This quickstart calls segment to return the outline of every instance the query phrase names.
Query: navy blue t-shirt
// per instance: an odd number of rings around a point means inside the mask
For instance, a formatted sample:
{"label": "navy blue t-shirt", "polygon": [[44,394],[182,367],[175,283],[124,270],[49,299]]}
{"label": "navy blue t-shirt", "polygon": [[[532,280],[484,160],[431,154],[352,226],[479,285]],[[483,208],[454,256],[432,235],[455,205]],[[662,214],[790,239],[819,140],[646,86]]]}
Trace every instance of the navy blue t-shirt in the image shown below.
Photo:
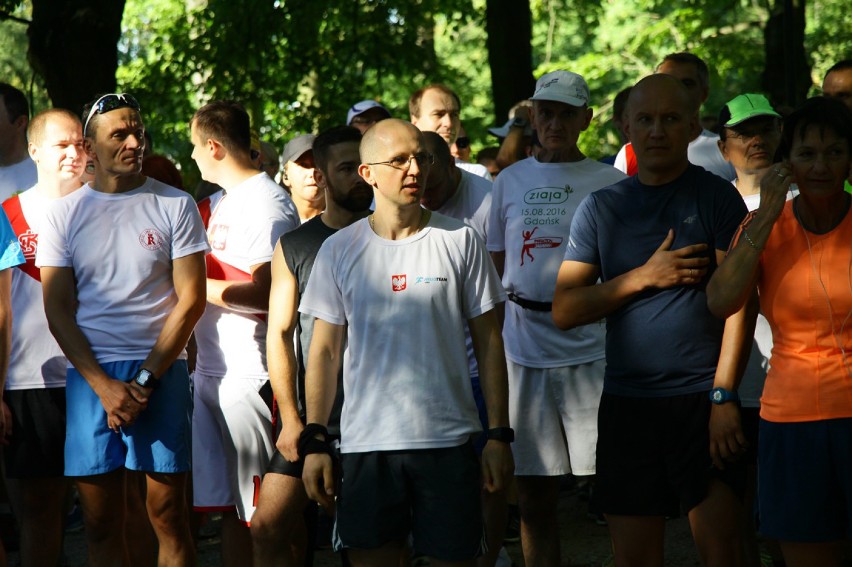
{"label": "navy blue t-shirt", "polygon": [[649,290],[638,295],[607,317],[606,359],[607,363],[604,391],[612,394],[641,397],[672,396],[706,391],[711,389],[719,354],[724,321],[713,316],[707,309],[705,287],[716,265],[715,250],[725,251],[747,210],[742,199],[732,184],[698,166],[691,165],[678,179],[665,185],[651,186],[641,184],[636,176],[595,192],[581,203],[573,219],[565,259],[600,266],[602,282],[610,280],[644,264],[662,244],[670,227],[676,232],[672,250],[699,243],[707,243],[710,268],[701,284]]}

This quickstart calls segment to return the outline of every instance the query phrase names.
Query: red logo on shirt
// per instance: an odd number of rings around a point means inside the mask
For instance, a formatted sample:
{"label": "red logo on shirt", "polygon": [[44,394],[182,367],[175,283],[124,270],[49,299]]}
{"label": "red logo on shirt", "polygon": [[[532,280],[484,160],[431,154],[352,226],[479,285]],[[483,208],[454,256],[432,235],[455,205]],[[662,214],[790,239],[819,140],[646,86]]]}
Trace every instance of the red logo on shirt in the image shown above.
{"label": "red logo on shirt", "polygon": [[229,225],[215,224],[208,228],[208,239],[212,248],[215,250],[224,250],[226,247]]}
{"label": "red logo on shirt", "polygon": [[26,259],[34,259],[36,255],[38,238],[37,234],[28,229],[19,235],[18,238],[22,251]]}
{"label": "red logo on shirt", "polygon": [[149,228],[142,231],[142,232],[139,236],[139,243],[145,248],[149,250],[156,250],[162,247],[165,243],[165,239],[161,233],[155,229]]}
{"label": "red logo on shirt", "polygon": [[402,291],[406,289],[406,281],[407,279],[405,274],[400,275],[392,275],[392,288],[394,292]]}

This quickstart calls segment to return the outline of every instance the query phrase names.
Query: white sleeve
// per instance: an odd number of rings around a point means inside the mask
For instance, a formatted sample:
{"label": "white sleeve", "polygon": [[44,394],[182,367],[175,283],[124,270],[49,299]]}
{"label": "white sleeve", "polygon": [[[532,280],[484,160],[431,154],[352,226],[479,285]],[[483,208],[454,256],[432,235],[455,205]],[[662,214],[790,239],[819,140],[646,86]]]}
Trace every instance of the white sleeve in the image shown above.
{"label": "white sleeve", "polygon": [[189,196],[180,200],[180,205],[172,226],[171,259],[177,259],[201,251],[206,252],[210,250],[204,226],[198,208]]}
{"label": "white sleeve", "polygon": [[626,145],[623,145],[620,149],[616,156],[613,166],[617,169],[626,174],[627,170]]}
{"label": "white sleeve", "polygon": [[36,262],[37,267],[72,267],[71,257],[66,239],[65,222],[66,218],[63,211],[60,207],[60,200],[56,200],[49,208],[39,229]]}

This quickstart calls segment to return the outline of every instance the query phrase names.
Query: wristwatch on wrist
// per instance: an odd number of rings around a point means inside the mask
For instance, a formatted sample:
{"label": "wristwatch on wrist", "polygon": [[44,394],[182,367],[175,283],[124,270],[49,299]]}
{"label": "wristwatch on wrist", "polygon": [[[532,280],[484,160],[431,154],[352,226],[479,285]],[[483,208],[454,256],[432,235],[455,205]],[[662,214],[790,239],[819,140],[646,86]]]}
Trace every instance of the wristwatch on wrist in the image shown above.
{"label": "wristwatch on wrist", "polygon": [[718,387],[712,389],[709,393],[709,397],[711,402],[718,405],[733,401],[734,402],[740,401],[737,392],[730,391],[724,388]]}
{"label": "wristwatch on wrist", "polygon": [[492,428],[487,431],[487,440],[494,440],[506,443],[512,443],[514,440],[514,430],[510,427],[495,427],[497,428]]}
{"label": "wristwatch on wrist", "polygon": [[138,371],[133,380],[136,384],[144,388],[156,389],[159,385],[160,381],[155,377],[153,373],[148,370],[143,368]]}
{"label": "wristwatch on wrist", "polygon": [[525,119],[517,117],[513,119],[512,123],[510,124],[510,128],[514,127],[521,128],[525,128],[529,125],[529,121]]}

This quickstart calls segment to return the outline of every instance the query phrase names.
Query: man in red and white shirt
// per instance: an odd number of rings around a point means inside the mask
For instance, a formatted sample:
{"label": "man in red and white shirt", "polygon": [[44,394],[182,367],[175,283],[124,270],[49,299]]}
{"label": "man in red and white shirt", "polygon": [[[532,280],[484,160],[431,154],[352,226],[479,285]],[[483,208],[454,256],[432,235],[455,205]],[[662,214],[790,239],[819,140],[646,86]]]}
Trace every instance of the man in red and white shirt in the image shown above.
{"label": "man in red and white shirt", "polygon": [[12,341],[4,397],[4,402],[11,412],[12,434],[3,452],[7,490],[14,513],[20,524],[20,549],[22,565],[49,565],[58,563],[62,551],[63,509],[67,487],[64,470],[66,358],[49,331],[44,309],[40,271],[35,265],[39,229],[49,203],[78,189],[86,161],[80,119],[68,110],[52,109],[38,114],[28,123],[28,153],[37,166],[38,183],[2,203],[27,260],[12,272]]}
{"label": "man in red and white shirt", "polygon": [[257,171],[251,163],[249,117],[245,110],[235,102],[215,101],[199,109],[191,120],[192,155],[204,180],[221,185],[224,195],[211,213],[207,232],[212,251],[207,257],[207,308],[195,330],[198,352],[194,384],[193,443],[194,504],[197,510],[223,512],[223,565],[244,565],[252,550],[248,525],[254,511],[261,480],[274,450],[271,403],[272,394],[266,364],[266,323],[271,277],[270,264],[275,244],[282,234],[301,225],[290,197],[265,173]]}

